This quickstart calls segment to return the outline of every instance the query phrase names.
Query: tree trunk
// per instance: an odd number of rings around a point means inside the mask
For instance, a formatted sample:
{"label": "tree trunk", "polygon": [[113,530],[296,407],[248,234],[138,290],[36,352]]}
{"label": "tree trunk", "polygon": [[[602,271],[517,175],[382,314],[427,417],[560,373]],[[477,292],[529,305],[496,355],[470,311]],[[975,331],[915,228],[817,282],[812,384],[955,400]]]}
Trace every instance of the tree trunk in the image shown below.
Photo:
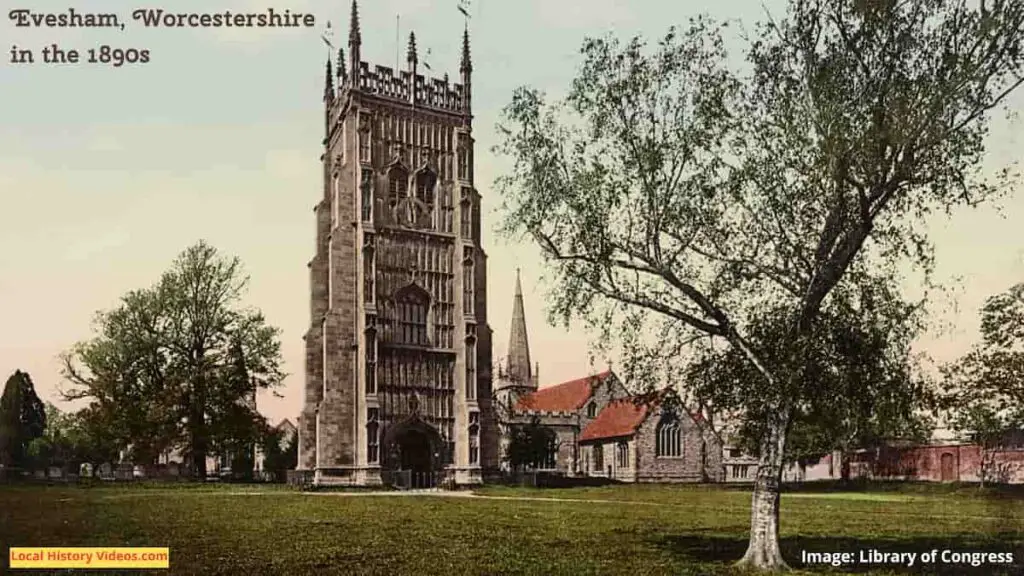
{"label": "tree trunk", "polygon": [[752,499],[751,527],[748,548],[744,556],[736,565],[770,571],[782,571],[790,569],[782,557],[779,541],[780,488],[783,469],[783,457],[791,410],[786,406],[781,408],[769,426],[768,433],[761,443],[758,469]]}

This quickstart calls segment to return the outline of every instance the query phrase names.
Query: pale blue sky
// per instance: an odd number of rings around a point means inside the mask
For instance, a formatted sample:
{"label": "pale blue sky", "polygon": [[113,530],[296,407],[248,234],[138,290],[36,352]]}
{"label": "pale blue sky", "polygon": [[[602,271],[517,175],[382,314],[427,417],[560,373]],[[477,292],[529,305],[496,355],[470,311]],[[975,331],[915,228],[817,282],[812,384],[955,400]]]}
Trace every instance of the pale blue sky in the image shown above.
{"label": "pale blue sky", "polygon": [[[347,43],[349,3],[302,0],[262,3],[254,0],[168,1],[175,11],[259,11],[269,7],[316,14],[317,28],[273,30],[147,29],[129,22],[125,31],[14,28],[3,10],[2,43],[38,50],[52,42],[82,50],[101,44],[151,50],[151,63],[114,69],[98,65],[11,65],[4,49],[0,67],[0,304],[0,376],[19,368],[31,372],[44,399],[55,399],[59,376],[56,354],[89,335],[94,311],[111,307],[125,291],[151,284],[183,248],[201,238],[242,259],[253,279],[248,302],[263,309],[270,322],[282,328],[288,378],[283,399],[261,398],[260,408],[274,419],[296,416],[301,405],[303,361],[301,336],[309,323],[307,262],[313,252],[313,205],[320,196],[323,70],[327,49],[319,38],[327,19],[333,22],[336,44]],[[764,14],[761,1],[723,0],[708,4],[646,0],[531,0],[516,2],[477,0],[471,10],[475,127],[478,183],[488,214],[497,204],[491,185],[499,167],[491,153],[498,114],[516,86],[527,84],[558,94],[567,86],[578,64],[578,49],[584,36],[607,33],[657,35],[701,11],[750,22]],[[934,226],[941,278],[965,277],[949,319],[958,329],[923,342],[921,347],[944,359],[963,351],[977,335],[977,307],[986,296],[1024,279],[1024,238],[1017,232],[1024,219],[1024,200],[1008,200],[1003,218],[990,209],[960,212]],[[514,269],[522,266],[531,347],[545,385],[589,373],[586,335],[545,326],[536,250],[529,246],[510,246],[491,235],[483,242],[490,257],[489,297],[496,356],[504,356],[511,310]],[[380,0],[360,3],[364,61],[394,65],[396,16],[401,13],[401,56],[410,29],[415,30],[422,55],[430,47],[433,72],[456,77],[463,20],[453,0]],[[993,166],[1021,157],[1021,140],[1010,138],[1019,127],[999,122],[993,138]],[[138,5],[120,0],[76,2],[78,11],[115,12],[127,19]],[[67,2],[36,0],[22,4],[40,12],[66,10]],[[1024,110],[1024,97],[1018,93],[1012,106]],[[783,4],[772,0],[767,7],[777,13]],[[489,213],[484,224],[489,231],[496,219]]]}

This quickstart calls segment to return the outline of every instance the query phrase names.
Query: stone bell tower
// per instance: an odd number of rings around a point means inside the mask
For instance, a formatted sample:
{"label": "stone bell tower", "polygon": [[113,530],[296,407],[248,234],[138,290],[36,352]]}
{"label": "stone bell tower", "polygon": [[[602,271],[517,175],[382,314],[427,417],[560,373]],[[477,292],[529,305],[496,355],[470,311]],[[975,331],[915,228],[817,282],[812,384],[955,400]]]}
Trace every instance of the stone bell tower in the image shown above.
{"label": "stone bell tower", "polygon": [[463,36],[459,83],[420,74],[415,34],[409,36],[406,70],[371,65],[362,60],[358,5],[352,1],[348,56],[340,49],[335,63],[328,60],[324,91],[323,196],[316,206],[316,251],[310,263],[311,324],[306,336],[305,400],[299,428],[299,470],[312,471],[316,484],[374,485],[411,477],[426,485],[444,481],[473,485],[498,466],[498,431],[491,400],[491,331],[487,323],[486,256],[481,247],[480,196],[474,186],[471,99],[471,66],[468,28]]}

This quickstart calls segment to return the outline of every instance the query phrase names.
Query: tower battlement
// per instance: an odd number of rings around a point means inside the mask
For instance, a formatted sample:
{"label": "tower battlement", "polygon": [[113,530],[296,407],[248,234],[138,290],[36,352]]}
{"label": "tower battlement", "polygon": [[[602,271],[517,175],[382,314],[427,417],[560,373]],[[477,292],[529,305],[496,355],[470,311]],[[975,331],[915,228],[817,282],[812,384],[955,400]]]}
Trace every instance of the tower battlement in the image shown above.
{"label": "tower battlement", "polygon": [[358,90],[363,93],[390,100],[407,103],[417,107],[430,108],[442,111],[463,114],[468,112],[464,102],[464,89],[461,84],[453,83],[446,77],[442,78],[430,77],[403,70],[397,73],[390,67],[361,62],[360,67]]}

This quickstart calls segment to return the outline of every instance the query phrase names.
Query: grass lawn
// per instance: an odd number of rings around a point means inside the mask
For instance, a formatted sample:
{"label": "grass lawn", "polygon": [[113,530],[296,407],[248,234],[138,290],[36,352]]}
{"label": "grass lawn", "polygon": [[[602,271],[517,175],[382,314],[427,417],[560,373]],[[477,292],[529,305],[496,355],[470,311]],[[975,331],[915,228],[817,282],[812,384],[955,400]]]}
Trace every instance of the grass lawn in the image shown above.
{"label": "grass lawn", "polygon": [[[749,516],[749,492],[732,488],[693,486],[627,486],[550,490],[488,487],[476,492],[489,498],[378,496],[293,492],[282,488],[229,485],[90,487],[0,486],[0,545],[7,546],[166,546],[171,548],[171,574],[475,574],[631,574],[713,575],[734,573],[730,566],[745,550]],[[786,557],[795,566],[800,566],[801,552],[854,552],[873,548],[885,552],[922,552],[934,550],[1014,552],[1015,564],[996,566],[943,565],[911,568],[848,566],[841,569],[811,566],[812,573],[1024,574],[1024,496],[942,487],[889,487],[855,492],[823,490],[788,493],[783,496],[782,530]],[[0,571],[6,569],[6,553]]]}

